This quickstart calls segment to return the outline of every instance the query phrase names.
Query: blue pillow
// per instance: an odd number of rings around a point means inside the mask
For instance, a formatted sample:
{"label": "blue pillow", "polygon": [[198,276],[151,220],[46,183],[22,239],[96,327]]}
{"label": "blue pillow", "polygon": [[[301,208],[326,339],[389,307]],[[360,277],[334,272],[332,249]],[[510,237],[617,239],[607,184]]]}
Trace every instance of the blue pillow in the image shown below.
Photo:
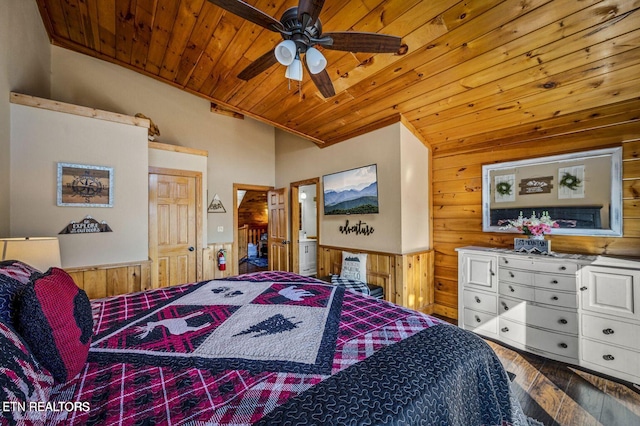
{"label": "blue pillow", "polygon": [[[35,402],[43,403],[48,401],[54,381],[49,372],[38,363],[23,340],[11,326],[0,321],[0,376],[0,401],[14,403],[11,410],[0,412],[0,424],[10,424],[29,425],[44,424],[46,415],[45,410],[32,410],[30,403]],[[24,411],[17,403],[24,403]]]}
{"label": "blue pillow", "polygon": [[0,320],[8,324],[15,325],[16,313],[15,305],[18,298],[28,285],[19,281],[16,279],[6,275],[0,274]]}

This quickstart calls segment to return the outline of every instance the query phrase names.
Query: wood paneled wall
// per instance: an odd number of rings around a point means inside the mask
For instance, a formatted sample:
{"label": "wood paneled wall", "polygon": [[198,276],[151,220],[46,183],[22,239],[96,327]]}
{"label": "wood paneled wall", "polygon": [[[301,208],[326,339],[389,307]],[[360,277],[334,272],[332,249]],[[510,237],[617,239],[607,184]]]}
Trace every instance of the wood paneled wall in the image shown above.
{"label": "wood paneled wall", "polygon": [[[224,278],[237,274],[237,261],[233,257],[233,243],[216,243],[214,244],[209,244],[203,251],[202,279],[205,280]],[[226,271],[219,271],[217,264],[217,259],[219,250],[225,250],[226,267]]]}
{"label": "wood paneled wall", "polygon": [[127,263],[95,266],[91,267],[73,268],[69,268],[65,269],[70,275],[78,286],[84,290],[90,299],[94,299],[113,296],[120,294],[136,292],[151,289],[150,261],[142,261]]}
{"label": "wood paneled wall", "polygon": [[[85,291],[90,299],[94,299],[147,290],[152,288],[150,270],[151,272],[151,260],[119,264],[72,268],[65,268],[77,285]],[[234,264],[237,269],[237,264],[232,257],[232,243],[218,243],[209,245],[203,249],[201,271],[202,269],[202,280],[207,280],[227,277],[238,273],[233,270]],[[220,249],[225,249],[227,269],[221,272],[217,266],[217,254]]]}
{"label": "wood paneled wall", "polygon": [[440,146],[434,151],[433,168],[433,211],[435,266],[435,313],[457,319],[458,277],[456,247],[471,245],[502,247],[512,247],[515,234],[507,233],[482,233],[482,165],[499,162],[531,158],[617,146],[623,146],[623,188],[624,208],[623,215],[624,237],[550,236],[554,251],[593,254],[640,256],[640,124],[638,111],[627,111],[619,122],[608,122],[601,127],[586,129],[577,120],[573,131],[564,130],[563,134],[549,135],[550,129],[538,133],[537,137],[529,135],[527,142],[520,142],[525,138],[521,135],[500,138],[469,141],[467,148],[458,140],[455,147]]}
{"label": "wood paneled wall", "polygon": [[342,250],[359,253],[367,253],[367,282],[384,288],[385,300],[426,313],[432,313],[434,300],[433,273],[432,275],[434,254],[432,250],[402,255],[387,253],[365,251],[326,246],[319,246],[317,275],[321,277],[331,274],[340,274],[342,259]]}

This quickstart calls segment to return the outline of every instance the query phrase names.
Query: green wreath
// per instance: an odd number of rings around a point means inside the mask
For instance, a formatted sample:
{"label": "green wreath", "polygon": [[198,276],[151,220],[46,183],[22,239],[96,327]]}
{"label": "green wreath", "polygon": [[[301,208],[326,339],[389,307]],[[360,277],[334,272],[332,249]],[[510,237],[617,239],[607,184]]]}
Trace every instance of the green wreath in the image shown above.
{"label": "green wreath", "polygon": [[499,194],[503,196],[511,194],[512,190],[512,185],[508,182],[501,182],[497,184],[496,185],[496,190]]}
{"label": "green wreath", "polygon": [[582,182],[577,176],[565,172],[563,175],[562,179],[560,180],[559,185],[565,187],[569,188],[571,190],[576,190],[578,186],[579,187]]}

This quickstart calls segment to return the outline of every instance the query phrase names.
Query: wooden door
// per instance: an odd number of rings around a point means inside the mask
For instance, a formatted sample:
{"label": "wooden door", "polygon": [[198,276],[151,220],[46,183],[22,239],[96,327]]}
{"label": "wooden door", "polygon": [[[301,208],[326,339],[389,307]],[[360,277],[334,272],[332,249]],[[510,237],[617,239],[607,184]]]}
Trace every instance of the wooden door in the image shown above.
{"label": "wooden door", "polygon": [[150,210],[149,214],[150,254],[153,263],[152,270],[152,282],[158,287],[164,287],[197,281],[197,226],[196,177],[159,174],[151,173],[149,177],[149,202]]}
{"label": "wooden door", "polygon": [[286,187],[268,191],[268,209],[269,213],[268,222],[268,245],[269,249],[268,256],[270,270],[290,271],[290,242],[288,234],[288,214],[288,195]]}

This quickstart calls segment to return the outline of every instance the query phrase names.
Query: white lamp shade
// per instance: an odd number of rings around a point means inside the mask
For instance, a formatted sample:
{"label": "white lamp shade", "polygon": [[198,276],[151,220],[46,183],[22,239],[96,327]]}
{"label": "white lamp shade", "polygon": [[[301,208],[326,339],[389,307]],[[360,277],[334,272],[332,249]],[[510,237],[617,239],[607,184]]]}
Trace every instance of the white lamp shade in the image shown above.
{"label": "white lamp shade", "polygon": [[291,40],[284,40],[276,46],[275,51],[275,56],[278,62],[286,66],[290,65],[295,59],[297,51],[297,48],[295,42]]}
{"label": "white lamp shade", "polygon": [[12,238],[0,239],[0,252],[2,260],[18,260],[27,264],[45,273],[51,267],[61,267],[61,262],[58,237],[34,237],[32,238]]}
{"label": "white lamp shade", "polygon": [[307,50],[306,55],[306,62],[308,67],[311,74],[317,74],[325,69],[327,63],[326,59],[320,51],[312,47]]}
{"label": "white lamp shade", "polygon": [[286,78],[299,81],[302,81],[302,75],[303,77],[302,68],[302,64],[300,60],[298,59],[294,59],[294,60],[287,68],[285,75]]}

